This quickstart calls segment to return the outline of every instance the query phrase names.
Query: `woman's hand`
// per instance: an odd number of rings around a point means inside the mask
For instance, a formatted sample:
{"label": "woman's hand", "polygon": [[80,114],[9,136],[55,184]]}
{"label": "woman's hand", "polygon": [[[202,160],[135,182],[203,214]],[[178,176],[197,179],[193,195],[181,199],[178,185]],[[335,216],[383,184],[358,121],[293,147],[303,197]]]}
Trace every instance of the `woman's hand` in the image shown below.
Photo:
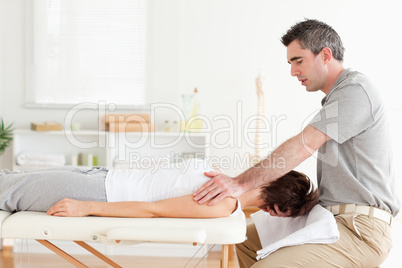
{"label": "woman's hand", "polygon": [[73,217],[79,217],[91,215],[89,213],[89,202],[84,201],[80,201],[66,198],[62,200],[53,205],[47,212],[48,215],[56,216]]}
{"label": "woman's hand", "polygon": [[282,212],[279,208],[277,204],[274,204],[274,209],[270,209],[270,207],[268,206],[264,209],[263,210],[263,211],[268,212],[271,216],[284,217],[290,217],[291,213],[290,211]]}

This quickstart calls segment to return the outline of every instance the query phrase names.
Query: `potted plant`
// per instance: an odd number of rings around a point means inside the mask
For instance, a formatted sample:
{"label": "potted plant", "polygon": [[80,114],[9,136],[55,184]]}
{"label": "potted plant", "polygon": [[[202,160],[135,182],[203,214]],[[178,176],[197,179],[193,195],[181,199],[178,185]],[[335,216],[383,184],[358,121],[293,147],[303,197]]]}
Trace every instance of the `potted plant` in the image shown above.
{"label": "potted plant", "polygon": [[13,124],[6,126],[3,120],[4,119],[1,119],[0,126],[0,155],[2,155],[7,147],[9,146],[13,138],[12,132],[13,132],[12,126]]}

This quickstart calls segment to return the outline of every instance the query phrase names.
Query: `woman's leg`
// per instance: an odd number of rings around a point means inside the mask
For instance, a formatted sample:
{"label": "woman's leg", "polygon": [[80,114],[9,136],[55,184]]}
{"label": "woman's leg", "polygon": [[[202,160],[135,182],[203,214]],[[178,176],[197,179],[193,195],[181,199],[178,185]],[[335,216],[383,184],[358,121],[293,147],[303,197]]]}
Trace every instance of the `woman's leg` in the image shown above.
{"label": "woman's leg", "polygon": [[27,210],[36,211],[46,211],[55,203],[64,198],[70,198],[79,200],[98,201],[106,202],[105,179],[107,172],[105,169],[92,169],[87,171],[81,170],[73,170],[69,169],[64,169],[44,170],[28,172],[18,172],[0,171],[0,210],[13,211]]}

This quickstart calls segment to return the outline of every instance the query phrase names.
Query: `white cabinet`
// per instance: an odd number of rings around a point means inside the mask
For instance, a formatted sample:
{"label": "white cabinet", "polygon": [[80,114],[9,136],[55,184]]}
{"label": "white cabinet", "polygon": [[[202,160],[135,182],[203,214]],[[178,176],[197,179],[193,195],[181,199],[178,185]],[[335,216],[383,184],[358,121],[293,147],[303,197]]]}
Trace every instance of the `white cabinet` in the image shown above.
{"label": "white cabinet", "polygon": [[66,160],[65,165],[73,165],[77,155],[92,156],[97,158],[98,166],[104,166],[110,168],[142,168],[151,165],[163,163],[162,161],[173,162],[181,161],[182,158],[194,157],[201,158],[209,156],[209,135],[204,133],[174,132],[120,132],[90,131],[58,131],[40,132],[29,130],[19,129],[14,131],[13,151],[14,163],[14,170],[19,169],[29,169],[37,167],[46,167],[47,164],[45,160],[41,166],[23,165],[17,165],[16,158],[24,154],[32,156],[41,155],[50,157],[63,155]]}

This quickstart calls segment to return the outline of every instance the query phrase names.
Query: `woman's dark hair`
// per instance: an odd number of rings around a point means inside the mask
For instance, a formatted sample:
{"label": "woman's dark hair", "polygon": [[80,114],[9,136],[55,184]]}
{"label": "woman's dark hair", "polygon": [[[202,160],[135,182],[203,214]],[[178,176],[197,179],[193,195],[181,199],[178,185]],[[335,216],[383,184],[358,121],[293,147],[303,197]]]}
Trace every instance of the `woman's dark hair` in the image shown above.
{"label": "woman's dark hair", "polygon": [[305,19],[307,20],[298,23],[293,26],[288,30],[286,34],[282,36],[281,41],[286,47],[295,40],[297,40],[303,49],[307,49],[311,51],[316,55],[318,55],[324,47],[328,47],[331,49],[333,57],[342,63],[344,56],[344,49],[343,44],[340,37],[337,33],[332,27],[325,23],[317,20],[309,19]]}
{"label": "woman's dark hair", "polygon": [[318,190],[314,188],[313,184],[305,174],[293,170],[267,185],[262,187],[260,195],[261,199],[264,201],[264,205],[260,206],[261,210],[267,207],[275,211],[274,205],[276,204],[281,212],[290,212],[289,216],[293,217],[302,215],[308,212],[318,203],[319,195]]}

